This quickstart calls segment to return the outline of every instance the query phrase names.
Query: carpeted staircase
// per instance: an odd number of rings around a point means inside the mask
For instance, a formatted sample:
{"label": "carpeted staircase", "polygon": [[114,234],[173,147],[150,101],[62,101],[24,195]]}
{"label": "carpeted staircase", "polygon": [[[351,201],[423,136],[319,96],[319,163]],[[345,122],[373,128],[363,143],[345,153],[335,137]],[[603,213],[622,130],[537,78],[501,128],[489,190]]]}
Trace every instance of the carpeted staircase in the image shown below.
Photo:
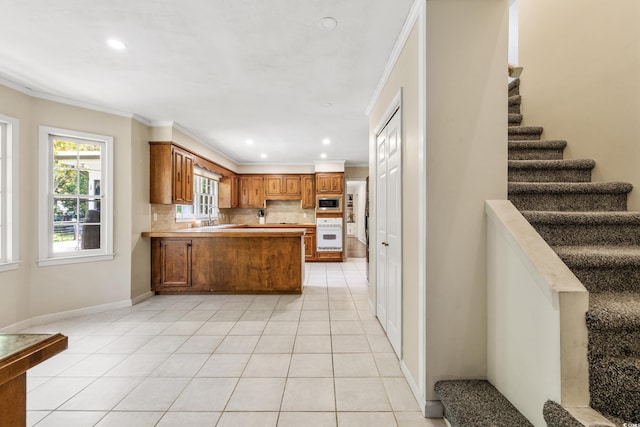
{"label": "carpeted staircase", "polygon": [[[562,155],[567,142],[542,139],[543,128],[522,125],[523,118],[520,110],[519,79],[509,84],[509,128],[508,197],[590,292],[590,306],[586,319],[589,335],[589,365],[591,406],[617,424],[640,423],[640,212],[627,212],[627,195],[632,189],[632,184],[621,182],[599,183],[591,182],[591,171],[595,165],[594,160],[565,160]],[[545,404],[545,419],[557,420],[562,411],[558,404]],[[559,421],[554,425],[566,425]]]}

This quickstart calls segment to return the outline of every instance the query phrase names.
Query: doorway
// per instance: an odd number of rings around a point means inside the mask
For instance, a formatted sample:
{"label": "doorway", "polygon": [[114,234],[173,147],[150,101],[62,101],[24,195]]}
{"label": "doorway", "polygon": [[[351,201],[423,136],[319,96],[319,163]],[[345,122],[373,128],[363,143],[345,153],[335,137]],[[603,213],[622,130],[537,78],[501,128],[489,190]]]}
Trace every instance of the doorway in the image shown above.
{"label": "doorway", "polygon": [[346,254],[347,258],[367,258],[365,210],[367,200],[366,187],[366,178],[351,178],[346,181],[345,202],[346,246]]}

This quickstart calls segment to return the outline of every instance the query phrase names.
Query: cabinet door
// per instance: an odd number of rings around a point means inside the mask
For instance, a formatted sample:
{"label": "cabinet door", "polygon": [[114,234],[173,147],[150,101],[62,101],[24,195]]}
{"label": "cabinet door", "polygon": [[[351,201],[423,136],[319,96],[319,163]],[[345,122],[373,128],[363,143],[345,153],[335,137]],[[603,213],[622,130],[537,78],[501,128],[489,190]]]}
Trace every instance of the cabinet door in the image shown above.
{"label": "cabinet door", "polygon": [[342,174],[332,174],[330,177],[330,184],[331,192],[334,193],[343,193],[343,178]]}
{"label": "cabinet door", "polygon": [[189,204],[193,202],[193,158],[187,153],[177,148],[173,148],[173,193],[172,197],[173,203],[182,204]]}
{"label": "cabinet door", "polygon": [[238,177],[234,175],[230,177],[231,190],[230,188],[231,195],[230,193],[231,198],[230,207],[233,208],[238,208],[239,206],[239,198]]}
{"label": "cabinet door", "polygon": [[228,176],[223,176],[219,182],[218,190],[219,204],[219,208],[238,208],[238,180],[237,176],[233,175]]}
{"label": "cabinet door", "polygon": [[193,158],[185,154],[183,166],[184,182],[184,201],[187,205],[193,203],[193,193],[194,189],[193,178],[193,170],[194,172],[193,163]]}
{"label": "cabinet door", "polygon": [[283,184],[284,194],[291,196],[301,196],[300,185],[300,177],[296,175],[297,176],[285,176],[282,178]]}
{"label": "cabinet door", "polygon": [[302,197],[302,208],[304,209],[315,208],[315,204],[314,175],[301,175]]}
{"label": "cabinet door", "polygon": [[329,193],[331,190],[330,182],[330,178],[328,174],[316,174],[316,192],[319,193]]}
{"label": "cabinet door", "polygon": [[189,288],[192,286],[191,273],[191,262],[192,244],[191,240],[162,239],[160,242],[160,266],[156,266],[161,269],[159,288],[154,290],[163,290],[163,288]]}
{"label": "cabinet door", "polygon": [[283,192],[284,188],[283,186],[282,177],[278,175],[272,176],[267,175],[264,179],[265,191],[265,196],[280,196]]}
{"label": "cabinet door", "polygon": [[316,237],[314,228],[307,228],[306,233],[304,237],[305,251],[305,261],[312,261],[316,259]]}
{"label": "cabinet door", "polygon": [[251,181],[250,177],[239,177],[239,208],[246,208],[250,207],[250,197],[252,188],[251,187]]}
{"label": "cabinet door", "polygon": [[185,189],[184,181],[185,177],[184,176],[185,156],[183,152],[177,149],[174,149],[173,154],[173,193],[172,198],[174,203],[182,203],[185,199],[184,189]]}
{"label": "cabinet door", "polygon": [[263,177],[250,177],[251,182],[250,187],[251,187],[250,200],[250,207],[259,208],[264,208],[264,198]]}

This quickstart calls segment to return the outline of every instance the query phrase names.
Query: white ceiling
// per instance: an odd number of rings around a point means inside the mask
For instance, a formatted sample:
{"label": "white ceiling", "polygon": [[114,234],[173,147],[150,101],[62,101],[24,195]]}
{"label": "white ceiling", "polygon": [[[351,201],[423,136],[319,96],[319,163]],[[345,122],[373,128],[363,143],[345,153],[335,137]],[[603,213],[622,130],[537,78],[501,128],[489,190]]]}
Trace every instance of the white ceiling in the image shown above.
{"label": "white ceiling", "polygon": [[[327,160],[346,160],[348,164],[368,164],[368,120],[364,113],[414,0],[26,0],[1,1],[0,52],[0,77],[38,92],[141,116],[152,122],[174,121],[239,164],[281,163],[308,164],[320,160],[320,153],[327,153]],[[324,31],[319,21],[329,15],[339,22],[334,31]],[[117,38],[126,44],[127,50],[117,52],[106,45],[107,38]],[[332,139],[328,147],[321,143],[323,137]],[[246,144],[247,138],[255,142],[250,146]]]}

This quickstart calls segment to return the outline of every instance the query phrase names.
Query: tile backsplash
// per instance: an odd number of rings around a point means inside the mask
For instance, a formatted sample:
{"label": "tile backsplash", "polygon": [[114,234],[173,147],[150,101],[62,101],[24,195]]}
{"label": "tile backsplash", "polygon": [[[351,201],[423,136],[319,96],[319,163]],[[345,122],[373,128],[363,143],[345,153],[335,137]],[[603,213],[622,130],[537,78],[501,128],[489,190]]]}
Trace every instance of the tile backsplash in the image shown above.
{"label": "tile backsplash", "polygon": [[[265,223],[315,223],[315,209],[301,209],[301,200],[285,200],[279,201],[269,200],[266,202],[265,215]],[[249,209],[221,209],[221,213],[225,213],[225,217],[220,219],[220,223],[246,224],[255,224],[259,223],[257,214],[258,209],[253,208]]]}
{"label": "tile backsplash", "polygon": [[[297,200],[275,201],[270,200],[266,202],[265,215],[265,223],[315,223],[316,219],[315,213],[315,209],[301,209],[301,201]],[[167,231],[185,228],[193,227],[193,222],[176,222],[175,217],[175,205],[167,205],[151,204],[151,231]],[[258,209],[253,208],[249,209],[220,209],[221,215],[218,222],[222,224],[259,224],[257,213]],[[157,218],[154,222],[154,213]]]}

